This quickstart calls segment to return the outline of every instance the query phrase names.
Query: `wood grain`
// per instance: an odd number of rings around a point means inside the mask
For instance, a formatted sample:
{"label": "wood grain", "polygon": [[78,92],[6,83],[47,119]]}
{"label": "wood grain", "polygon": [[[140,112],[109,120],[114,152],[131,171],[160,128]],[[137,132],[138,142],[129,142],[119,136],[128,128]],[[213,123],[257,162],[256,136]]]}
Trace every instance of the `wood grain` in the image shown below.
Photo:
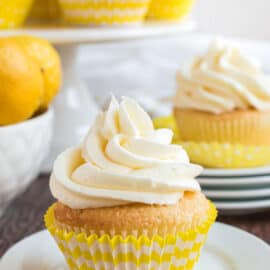
{"label": "wood grain", "polygon": [[[48,186],[48,175],[40,175],[25,192],[14,200],[9,206],[2,217],[0,219],[0,258],[8,248],[21,239],[37,231],[44,229],[43,216],[47,208],[53,201]],[[218,217],[219,221],[239,227],[258,236],[259,237],[270,244],[270,211],[267,212],[253,215],[243,216],[236,216]]]}

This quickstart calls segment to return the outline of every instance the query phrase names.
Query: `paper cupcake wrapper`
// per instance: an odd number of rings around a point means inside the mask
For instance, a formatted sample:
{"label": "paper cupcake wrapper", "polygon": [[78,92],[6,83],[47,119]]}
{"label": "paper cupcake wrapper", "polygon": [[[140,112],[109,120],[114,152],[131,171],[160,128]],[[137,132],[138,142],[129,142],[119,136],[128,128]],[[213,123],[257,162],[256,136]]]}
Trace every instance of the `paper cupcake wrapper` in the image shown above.
{"label": "paper cupcake wrapper", "polygon": [[[205,113],[185,110],[176,109],[175,110],[175,118],[181,133],[181,139],[184,141],[207,142],[213,142],[237,144],[250,145],[270,145],[270,112],[249,111],[243,112],[236,111],[221,115],[209,115]],[[184,127],[182,131],[180,127]]]}
{"label": "paper cupcake wrapper", "polygon": [[151,0],[128,0],[124,1],[120,0],[87,0],[83,1],[71,0],[58,0],[61,6],[64,19],[68,22],[72,24],[84,24],[113,25],[132,24],[141,22],[144,20],[150,1]]}
{"label": "paper cupcake wrapper", "polygon": [[33,0],[1,0],[0,3],[0,19],[1,17],[0,24],[0,29],[8,28],[12,28],[21,26],[25,20],[25,19],[29,12],[33,2]]}
{"label": "paper cupcake wrapper", "polygon": [[152,0],[150,4],[149,9],[147,15],[147,19],[150,20],[179,20],[184,17],[187,16],[191,9],[194,1],[192,0]]}
{"label": "paper cupcake wrapper", "polygon": [[180,144],[187,152],[192,162],[200,164],[206,167],[215,168],[249,168],[267,165],[270,164],[270,145],[247,145],[226,143],[210,142],[205,142],[183,141],[180,140],[181,134],[178,129],[173,116],[169,115],[171,116],[157,118],[153,120],[155,128],[171,128],[176,135],[174,138],[174,143]]}
{"label": "paper cupcake wrapper", "polygon": [[267,165],[270,164],[270,146],[246,146],[238,144],[220,143],[210,143],[184,142],[178,141],[177,143],[181,144],[188,154],[190,158],[191,162],[200,164],[206,167],[213,168],[249,168]]}
{"label": "paper cupcake wrapper", "polygon": [[209,202],[209,210],[207,214],[206,221],[195,229],[184,232],[180,232],[176,235],[168,235],[161,237],[157,235],[150,238],[143,236],[136,237],[132,235],[124,237],[117,235],[112,237],[108,235],[99,236],[95,234],[88,235],[84,233],[69,232],[58,228],[55,223],[52,205],[49,209],[45,216],[45,224],[51,234],[54,238],[65,257],[70,269],[85,270],[138,270],[149,270],[154,269],[171,270],[192,269],[199,257],[201,248],[205,242],[207,235],[209,229],[215,220],[217,214],[215,206]]}

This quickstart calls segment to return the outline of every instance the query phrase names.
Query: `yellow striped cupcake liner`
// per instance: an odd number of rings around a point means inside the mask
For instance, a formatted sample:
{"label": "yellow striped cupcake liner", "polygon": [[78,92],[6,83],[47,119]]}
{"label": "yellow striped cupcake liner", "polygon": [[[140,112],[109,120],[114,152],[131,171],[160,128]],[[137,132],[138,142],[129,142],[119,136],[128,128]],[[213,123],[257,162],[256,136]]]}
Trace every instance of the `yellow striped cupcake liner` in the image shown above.
{"label": "yellow striped cupcake liner", "polygon": [[176,122],[174,117],[171,115],[164,117],[160,117],[153,120],[155,128],[168,128],[172,129],[175,135],[174,138],[174,143],[182,145],[187,152],[192,162],[200,164],[203,166],[211,168],[249,168],[262,166],[270,164],[270,145],[246,145],[230,143],[206,142],[181,141],[181,131],[178,130]]}
{"label": "yellow striped cupcake liner", "polygon": [[137,237],[130,235],[123,237],[119,235],[114,236],[104,235],[99,238],[97,234],[87,235],[84,233],[68,232],[59,228],[55,224],[53,209],[54,205],[50,207],[45,216],[45,224],[51,234],[54,238],[65,257],[70,269],[83,270],[118,270],[139,269],[188,270],[193,269],[193,267],[198,260],[200,254],[201,248],[205,242],[209,229],[216,219],[217,213],[215,206],[209,202],[209,210],[206,217],[206,221],[195,229],[184,232],[180,232],[175,235],[168,235],[161,237],[157,235],[150,238],[143,236]]}
{"label": "yellow striped cupcake liner", "polygon": [[270,164],[270,146],[265,145],[255,146],[246,146],[240,144],[218,143],[214,142],[212,143],[208,143],[190,142],[186,141],[184,142],[178,141],[177,143],[181,144],[188,154],[192,162],[200,164],[205,167],[214,168],[249,168],[263,166]]}
{"label": "yellow striped cupcake liner", "polygon": [[140,23],[144,20],[150,1],[151,0],[59,0],[62,11],[63,16],[65,21],[72,24],[87,25],[87,24],[106,25],[116,25]]}
{"label": "yellow striped cupcake liner", "polygon": [[151,0],[151,1],[147,15],[147,19],[150,20],[160,21],[165,20],[179,20],[188,15],[193,5],[194,0]]}
{"label": "yellow striped cupcake liner", "polygon": [[29,12],[33,2],[33,0],[0,0],[0,29],[9,28],[13,28],[21,26],[24,22]]}

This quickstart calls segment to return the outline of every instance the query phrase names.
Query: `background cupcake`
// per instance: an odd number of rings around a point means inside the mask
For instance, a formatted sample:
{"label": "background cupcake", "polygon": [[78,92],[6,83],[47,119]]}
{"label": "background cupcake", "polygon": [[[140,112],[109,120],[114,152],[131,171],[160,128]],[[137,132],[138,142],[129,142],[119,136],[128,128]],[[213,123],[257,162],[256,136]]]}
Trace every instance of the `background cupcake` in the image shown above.
{"label": "background cupcake", "polygon": [[24,22],[26,17],[28,14],[30,9],[33,2],[33,0],[1,0],[0,3],[0,19],[1,17],[0,24],[0,29],[3,28],[13,28],[21,26]]}
{"label": "background cupcake", "polygon": [[199,184],[194,179],[201,171],[201,167],[190,163],[185,151],[180,146],[170,144],[173,133],[168,129],[154,130],[151,119],[136,102],[125,97],[120,104],[113,99],[108,109],[99,115],[81,147],[71,148],[62,153],[56,160],[50,182],[50,186],[52,193],[58,202],[49,209],[45,217],[46,225],[66,257],[68,263],[71,268],[98,269],[111,269],[117,267],[124,269],[140,269],[147,264],[149,268],[176,269],[192,269],[198,259],[201,248],[205,241],[207,233],[216,216],[216,209],[204,196],[200,191]]}
{"label": "background cupcake", "polygon": [[151,1],[147,15],[147,19],[150,20],[179,20],[188,15],[193,5],[194,0],[151,0]]}
{"label": "background cupcake", "polygon": [[[234,155],[239,152],[237,147],[246,146],[257,146],[270,147],[269,133],[270,131],[270,77],[264,75],[256,63],[248,58],[242,55],[238,49],[219,42],[217,42],[211,45],[207,53],[203,56],[197,58],[177,75],[178,87],[177,93],[175,99],[175,106],[174,113],[181,135],[181,140],[186,141],[200,143],[210,143],[228,144],[235,146],[230,154]],[[269,163],[269,158],[265,157],[264,162]],[[259,164],[255,161],[256,166],[265,164]],[[245,156],[250,155],[246,151]]]}
{"label": "background cupcake", "polygon": [[102,25],[116,25],[140,23],[144,20],[149,4],[150,0],[129,0],[125,1],[117,0],[88,0],[84,1],[72,0],[59,0],[62,10],[65,21],[72,24],[83,25],[89,25],[93,24]]}

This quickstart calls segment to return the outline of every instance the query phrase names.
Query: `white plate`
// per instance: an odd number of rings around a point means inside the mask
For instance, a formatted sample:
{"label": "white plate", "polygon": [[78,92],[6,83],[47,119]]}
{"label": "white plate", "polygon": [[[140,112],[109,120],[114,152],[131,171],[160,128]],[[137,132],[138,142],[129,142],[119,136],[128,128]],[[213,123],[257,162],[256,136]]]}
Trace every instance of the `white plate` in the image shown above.
{"label": "white plate", "polygon": [[[197,270],[201,270],[205,269],[210,270],[244,270],[267,269],[270,264],[270,247],[266,243],[252,235],[230,226],[219,223],[216,223],[211,230],[206,244],[203,250],[202,255],[198,264],[195,268]],[[31,236],[23,240],[14,246],[5,254],[0,262],[0,270],[38,270],[67,270],[63,257],[53,241],[47,231],[42,231]]]}
{"label": "white plate", "polygon": [[[205,247],[202,254],[199,264],[195,268],[195,270],[251,270],[268,269],[270,262],[270,247],[264,242],[252,235],[234,227],[225,224],[217,223],[211,230]],[[260,253],[261,250],[264,253]]]}
{"label": "white plate", "polygon": [[247,177],[227,177],[222,178],[212,177],[206,178],[208,177],[201,177],[203,178],[198,177],[197,179],[201,185],[215,187],[224,186],[222,187],[228,186],[233,187],[240,186],[244,188],[244,187],[248,187],[253,186],[251,187],[259,186],[257,187],[269,185],[270,187],[270,175],[263,175],[265,176]]}
{"label": "white plate", "polygon": [[263,167],[252,168],[240,169],[204,169],[201,175],[204,176],[227,177],[246,176],[253,176],[270,174],[270,166],[265,166]]}
{"label": "white plate", "polygon": [[259,189],[254,189],[226,190],[211,190],[203,189],[203,193],[208,197],[212,199],[249,199],[253,198],[253,199],[257,198],[257,199],[265,197],[270,197],[270,188],[263,188]]}
{"label": "white plate", "polygon": [[270,210],[270,199],[265,199],[261,200],[255,200],[235,201],[234,200],[228,201],[214,201],[214,203],[220,212],[225,215],[230,215],[234,214],[237,215],[241,215],[255,213],[261,212],[265,211]]}
{"label": "white plate", "polygon": [[195,22],[187,18],[181,22],[177,23],[146,23],[141,25],[114,27],[78,27],[74,28],[68,27],[32,28],[30,27],[26,28],[7,30],[0,30],[0,37],[11,35],[26,35],[24,34],[32,35],[47,39],[54,44],[62,44],[90,43],[104,42],[123,41],[135,39],[156,37],[160,36],[183,33],[192,31],[195,27]]}

